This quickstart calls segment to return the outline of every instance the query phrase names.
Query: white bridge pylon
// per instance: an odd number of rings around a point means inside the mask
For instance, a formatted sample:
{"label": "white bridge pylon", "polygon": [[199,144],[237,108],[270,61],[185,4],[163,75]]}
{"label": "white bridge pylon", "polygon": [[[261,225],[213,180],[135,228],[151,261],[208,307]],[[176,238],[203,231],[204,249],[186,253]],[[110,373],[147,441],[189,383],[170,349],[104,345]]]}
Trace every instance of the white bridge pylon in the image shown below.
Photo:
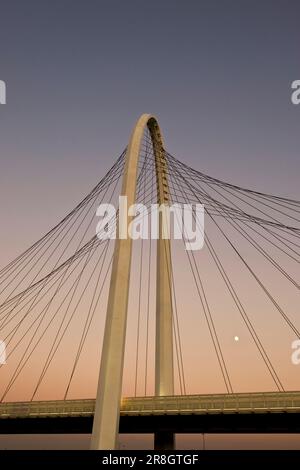
{"label": "white bridge pylon", "polygon": [[[120,408],[124,360],[126,330],[130,277],[132,250],[132,239],[128,237],[124,239],[117,238],[115,242],[103,344],[93,426],[91,445],[91,449],[99,449],[106,450],[116,448],[119,428]],[[172,310],[171,259],[170,240],[162,237],[163,225],[162,214],[159,215],[159,237],[157,241],[156,296],[155,386],[155,393],[159,396],[174,395],[173,340]],[[162,135],[156,117],[144,113],[138,120],[133,130],[127,150],[122,186],[121,195],[127,197],[128,207],[136,202],[136,192],[139,160],[141,145],[145,131],[148,127],[151,138],[155,161],[157,188],[157,204],[169,204],[169,195],[167,175],[167,166],[164,155]],[[159,445],[172,447],[172,435],[163,437],[158,434],[156,438]],[[127,227],[130,222],[128,214]]]}

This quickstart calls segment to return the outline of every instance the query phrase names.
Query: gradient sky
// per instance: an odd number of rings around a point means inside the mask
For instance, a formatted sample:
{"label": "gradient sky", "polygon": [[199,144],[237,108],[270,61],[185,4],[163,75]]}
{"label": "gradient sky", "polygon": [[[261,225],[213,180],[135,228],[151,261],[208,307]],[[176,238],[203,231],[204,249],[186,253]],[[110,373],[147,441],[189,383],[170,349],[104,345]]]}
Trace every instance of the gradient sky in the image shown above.
{"label": "gradient sky", "polygon": [[[299,178],[299,134],[300,106],[291,105],[291,81],[299,79],[300,3],[292,0],[236,1],[218,1],[130,0],[126,2],[114,0],[101,1],[47,0],[1,0],[0,52],[0,78],[7,82],[7,105],[0,108],[1,202],[5,197],[5,206],[1,206],[1,245],[14,241],[15,246],[1,253],[1,265],[64,215],[100,178],[124,148],[135,120],[143,111],[157,115],[164,134],[167,149],[187,163],[213,176],[250,187],[297,198]],[[16,235],[22,229],[22,238]]]}
{"label": "gradient sky", "polygon": [[[4,265],[26,248],[59,220],[98,182],[126,145],[132,128],[138,116],[146,111],[158,117],[168,151],[186,163],[212,176],[258,190],[299,199],[300,160],[299,155],[300,107],[291,104],[291,82],[300,78],[299,57],[300,31],[299,25],[300,3],[296,0],[218,0],[150,0],[86,0],[0,0],[0,78],[7,84],[7,104],[0,107],[0,221],[0,266]],[[293,383],[300,383],[297,376]]]}

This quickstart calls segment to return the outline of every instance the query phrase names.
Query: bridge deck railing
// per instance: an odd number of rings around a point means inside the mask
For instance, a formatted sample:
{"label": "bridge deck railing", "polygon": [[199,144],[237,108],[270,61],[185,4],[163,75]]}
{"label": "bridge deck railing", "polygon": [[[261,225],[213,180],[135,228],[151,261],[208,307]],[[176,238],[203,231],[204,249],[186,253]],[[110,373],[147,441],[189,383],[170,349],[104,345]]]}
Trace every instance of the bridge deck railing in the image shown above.
{"label": "bridge deck railing", "polygon": [[[185,414],[219,413],[280,412],[284,411],[289,412],[300,412],[300,392],[275,392],[273,393],[233,394],[175,396],[159,397],[147,397],[123,398],[121,404],[121,413],[125,415],[142,414]],[[65,400],[49,401],[27,402],[12,402],[0,403],[0,418],[9,418],[43,416],[82,416],[93,415],[95,404],[95,399],[84,399],[82,400]]]}

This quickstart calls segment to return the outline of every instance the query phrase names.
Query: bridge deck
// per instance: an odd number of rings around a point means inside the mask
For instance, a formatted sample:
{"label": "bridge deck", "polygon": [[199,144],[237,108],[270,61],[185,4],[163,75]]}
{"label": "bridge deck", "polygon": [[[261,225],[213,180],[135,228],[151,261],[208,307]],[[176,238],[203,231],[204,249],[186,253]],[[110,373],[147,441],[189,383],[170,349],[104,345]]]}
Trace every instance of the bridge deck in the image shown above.
{"label": "bridge deck", "polygon": [[[123,398],[121,404],[121,415],[177,414],[200,414],[233,413],[292,412],[300,412],[300,392],[275,392],[271,393],[245,393],[233,394],[197,395],[179,396]],[[72,400],[62,400],[27,402],[5,402],[0,404],[0,419],[45,416],[73,416],[94,415],[95,399],[74,399]]]}
{"label": "bridge deck", "polygon": [[[271,392],[266,393],[252,393],[201,395],[154,397],[123,398],[121,404],[121,417],[120,432],[151,432],[158,428],[164,427],[169,428],[173,427],[179,432],[260,432],[289,432],[300,432],[300,392]],[[95,399],[75,399],[73,400],[64,400],[29,402],[6,402],[0,404],[0,433],[25,432],[68,432],[90,432],[95,404]]]}

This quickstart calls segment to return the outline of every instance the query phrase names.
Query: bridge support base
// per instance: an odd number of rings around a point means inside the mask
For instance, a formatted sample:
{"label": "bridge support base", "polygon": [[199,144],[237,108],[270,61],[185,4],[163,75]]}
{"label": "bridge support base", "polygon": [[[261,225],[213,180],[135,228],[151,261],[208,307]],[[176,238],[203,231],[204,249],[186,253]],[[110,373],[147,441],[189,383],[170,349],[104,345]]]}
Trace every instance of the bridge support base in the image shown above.
{"label": "bridge support base", "polygon": [[159,431],[161,432],[156,432],[154,435],[154,450],[174,450],[175,448],[175,436],[176,435],[171,432],[167,431]]}

